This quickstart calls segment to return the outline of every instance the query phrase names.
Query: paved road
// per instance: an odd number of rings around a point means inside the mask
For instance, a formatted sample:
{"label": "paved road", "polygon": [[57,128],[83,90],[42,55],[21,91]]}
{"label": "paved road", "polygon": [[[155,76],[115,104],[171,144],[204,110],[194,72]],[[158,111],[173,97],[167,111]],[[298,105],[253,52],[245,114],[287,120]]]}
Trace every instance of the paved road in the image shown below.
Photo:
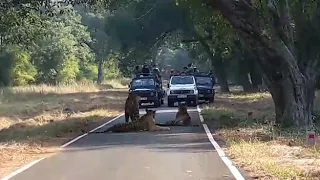
{"label": "paved road", "polygon": [[[205,180],[233,180],[235,179],[229,170],[220,158],[212,145],[209,141],[202,127],[175,127],[167,132],[142,132],[138,133],[108,134],[91,134],[68,146],[65,151],[42,161],[10,179],[12,180],[105,180]],[[162,122],[174,118],[175,112],[159,112],[156,116],[157,121]],[[193,122],[200,124],[199,116],[196,108],[190,109]],[[124,117],[120,117],[119,119],[109,124],[105,128],[109,127],[115,123],[124,121]],[[161,108],[158,110],[163,110],[168,108]],[[172,110],[177,108],[170,108]]]}

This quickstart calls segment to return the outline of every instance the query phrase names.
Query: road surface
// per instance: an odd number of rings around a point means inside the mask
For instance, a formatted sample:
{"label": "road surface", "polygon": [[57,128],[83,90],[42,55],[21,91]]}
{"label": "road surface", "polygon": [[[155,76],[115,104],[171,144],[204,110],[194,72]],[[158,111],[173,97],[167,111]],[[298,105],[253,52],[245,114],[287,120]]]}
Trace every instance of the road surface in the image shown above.
{"label": "road surface", "polygon": [[[201,125],[198,127],[171,127],[171,131],[163,132],[148,132],[113,134],[91,134],[86,136],[66,147],[65,151],[42,161],[11,178],[10,180],[113,180],[214,180],[232,180],[236,179],[221,159],[210,142],[200,122],[198,112],[196,108],[189,108],[193,123]],[[167,108],[163,107],[157,109],[156,121],[163,122],[174,118],[176,112],[163,112],[163,110],[177,110],[177,108]],[[101,129],[100,131],[118,122],[124,122],[124,117],[122,116]],[[140,112],[144,112],[143,108]]]}

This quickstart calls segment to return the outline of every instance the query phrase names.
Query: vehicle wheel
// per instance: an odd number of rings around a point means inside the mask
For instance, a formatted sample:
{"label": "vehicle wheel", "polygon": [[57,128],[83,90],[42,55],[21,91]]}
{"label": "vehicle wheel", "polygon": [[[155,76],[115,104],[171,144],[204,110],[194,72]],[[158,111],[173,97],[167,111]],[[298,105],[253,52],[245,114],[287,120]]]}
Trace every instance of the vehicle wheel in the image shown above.
{"label": "vehicle wheel", "polygon": [[213,97],[209,98],[209,103],[213,103],[214,101],[214,95]]}
{"label": "vehicle wheel", "polygon": [[165,104],[164,103],[164,99],[162,97],[161,101],[161,105]]}
{"label": "vehicle wheel", "polygon": [[142,106],[142,103],[140,101],[139,103],[139,108],[143,107]]}
{"label": "vehicle wheel", "polygon": [[154,101],[154,107],[156,108],[161,106],[161,102],[158,98],[158,100]]}
{"label": "vehicle wheel", "polygon": [[169,100],[169,98],[167,102],[168,102],[168,107],[173,107],[174,106],[174,102]]}
{"label": "vehicle wheel", "polygon": [[193,101],[192,106],[196,107],[197,106],[199,102],[198,98],[197,98]]}

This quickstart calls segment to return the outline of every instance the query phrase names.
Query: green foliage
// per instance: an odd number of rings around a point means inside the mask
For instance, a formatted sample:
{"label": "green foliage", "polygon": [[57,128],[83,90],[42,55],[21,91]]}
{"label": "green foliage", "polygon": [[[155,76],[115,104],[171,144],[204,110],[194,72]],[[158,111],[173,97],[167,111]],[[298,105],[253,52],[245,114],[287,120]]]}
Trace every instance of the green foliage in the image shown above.
{"label": "green foliage", "polygon": [[[0,10],[0,14],[8,18],[0,18],[0,35],[1,39],[0,44],[0,85],[27,85],[31,83],[46,83],[53,84],[70,82],[80,80],[87,80],[96,81],[98,72],[98,60],[102,59],[107,61],[104,69],[105,78],[111,78],[119,76],[119,72],[117,64],[116,57],[109,56],[111,48],[108,37],[105,32],[105,18],[108,14],[103,14],[96,12],[89,14],[80,9],[76,11],[71,8],[70,11],[66,11],[62,14],[54,16],[50,16],[47,14],[40,14],[34,11],[27,12],[7,10],[7,11]],[[88,21],[94,20],[99,25],[93,26],[83,21],[85,19]]]}
{"label": "green foliage", "polygon": [[31,58],[30,54],[26,53],[28,52],[19,51],[18,49],[18,52],[12,52],[10,53],[14,53],[14,57],[13,62],[14,60],[14,64],[11,74],[12,72],[11,77],[13,81],[13,85],[26,85],[35,82],[35,77],[37,73],[37,71],[34,65],[30,62]]}

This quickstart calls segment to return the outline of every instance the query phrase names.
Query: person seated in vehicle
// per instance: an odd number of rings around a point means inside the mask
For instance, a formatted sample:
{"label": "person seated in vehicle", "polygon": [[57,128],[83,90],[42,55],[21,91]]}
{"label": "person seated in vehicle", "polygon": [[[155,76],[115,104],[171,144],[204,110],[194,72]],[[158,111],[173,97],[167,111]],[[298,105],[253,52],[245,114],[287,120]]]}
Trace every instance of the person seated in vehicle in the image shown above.
{"label": "person seated in vehicle", "polygon": [[188,71],[188,67],[183,67],[183,71],[182,69],[181,75],[186,75]]}
{"label": "person seated in vehicle", "polygon": [[172,69],[171,68],[169,77],[170,79],[174,74],[175,76],[175,71],[176,70]]}
{"label": "person seated in vehicle", "polygon": [[194,70],[193,67],[193,63],[189,63],[187,66],[187,68],[186,73],[189,74],[193,74]]}
{"label": "person seated in vehicle", "polygon": [[150,70],[147,64],[148,63],[144,63],[144,64],[141,71],[143,74],[150,74]]}
{"label": "person seated in vehicle", "polygon": [[193,73],[195,74],[199,73],[199,71],[197,67],[193,67]]}

